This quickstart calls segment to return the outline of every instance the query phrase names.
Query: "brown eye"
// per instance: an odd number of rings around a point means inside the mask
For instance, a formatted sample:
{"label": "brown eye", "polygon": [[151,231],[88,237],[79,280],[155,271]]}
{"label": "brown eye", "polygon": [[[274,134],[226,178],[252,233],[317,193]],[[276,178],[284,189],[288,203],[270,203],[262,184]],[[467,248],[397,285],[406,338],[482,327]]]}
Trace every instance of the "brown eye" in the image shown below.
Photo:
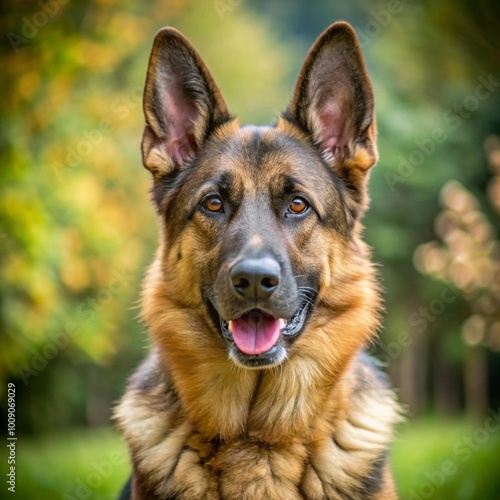
{"label": "brown eye", "polygon": [[207,198],[204,203],[204,207],[207,211],[212,212],[222,212],[223,210],[223,204],[221,199],[217,196],[212,196],[208,198]]}
{"label": "brown eye", "polygon": [[291,202],[288,207],[291,212],[296,214],[300,214],[305,212],[309,207],[309,206],[308,202],[304,199],[300,197],[295,197]]}

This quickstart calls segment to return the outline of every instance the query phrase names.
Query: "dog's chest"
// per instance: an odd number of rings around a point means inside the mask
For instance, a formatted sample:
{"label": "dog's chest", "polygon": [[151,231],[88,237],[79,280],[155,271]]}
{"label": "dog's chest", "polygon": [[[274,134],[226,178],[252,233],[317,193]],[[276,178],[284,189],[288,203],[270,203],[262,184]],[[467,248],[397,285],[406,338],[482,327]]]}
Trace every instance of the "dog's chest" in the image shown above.
{"label": "dog's chest", "polygon": [[369,498],[366,494],[366,476],[376,480],[373,474],[378,474],[382,481],[382,462],[386,462],[384,453],[378,457],[367,450],[344,450],[333,438],[325,439],[313,444],[306,445],[297,440],[273,446],[242,440],[225,443],[203,440],[199,434],[194,433],[186,441],[170,473],[156,488],[159,498],[194,499],[202,498],[211,500],[240,498],[280,500],[319,499],[337,500],[348,498],[354,499]]}

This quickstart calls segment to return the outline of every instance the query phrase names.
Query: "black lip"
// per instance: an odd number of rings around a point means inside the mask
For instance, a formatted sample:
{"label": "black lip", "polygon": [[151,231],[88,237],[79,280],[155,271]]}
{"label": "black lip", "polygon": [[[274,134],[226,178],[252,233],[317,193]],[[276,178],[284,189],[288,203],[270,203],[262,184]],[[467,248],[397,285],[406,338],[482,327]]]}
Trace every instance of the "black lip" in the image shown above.
{"label": "black lip", "polygon": [[286,326],[282,329],[280,338],[276,344],[269,350],[264,353],[256,355],[248,355],[239,350],[234,341],[231,334],[228,329],[229,324],[227,320],[222,319],[211,300],[207,300],[207,307],[214,325],[219,332],[221,336],[228,348],[230,357],[239,364],[249,368],[262,368],[279,364],[286,359],[286,347],[289,347],[302,333],[315,306],[317,294],[313,296],[309,295],[307,299],[303,301],[295,313],[287,322]]}
{"label": "black lip", "polygon": [[271,367],[282,363],[286,359],[287,355],[285,347],[280,339],[271,349],[264,353],[256,355],[248,355],[239,350],[235,343],[231,342],[229,349],[229,357],[238,364],[243,366],[246,368],[251,368],[255,369]]}

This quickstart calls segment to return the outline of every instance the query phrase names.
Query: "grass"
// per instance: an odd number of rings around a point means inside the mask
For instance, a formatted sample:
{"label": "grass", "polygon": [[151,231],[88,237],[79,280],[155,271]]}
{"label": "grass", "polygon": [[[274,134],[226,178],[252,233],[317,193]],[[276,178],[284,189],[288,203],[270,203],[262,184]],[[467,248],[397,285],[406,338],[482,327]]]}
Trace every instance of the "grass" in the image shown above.
{"label": "grass", "polygon": [[[485,430],[484,425],[475,426],[463,420],[455,421],[422,420],[408,423],[401,429],[392,454],[392,463],[401,500],[441,499],[446,500],[497,500],[500,496],[500,423],[498,430]],[[34,439],[19,437],[17,447],[17,481],[15,498],[25,500],[50,500],[115,499],[128,476],[130,467],[125,447],[119,435],[111,429],[64,431],[59,433]]]}
{"label": "grass", "polygon": [[117,498],[119,492],[127,479],[130,472],[129,460],[125,446],[117,432],[109,429],[67,431],[35,439],[17,438],[17,485],[15,499],[29,500],[81,500],[85,499],[104,500]]}
{"label": "grass", "polygon": [[489,420],[489,431],[485,427],[486,419],[481,425],[475,425],[464,420],[454,421],[422,420],[418,422],[409,422],[402,429],[393,449],[392,462],[401,500],[441,499],[446,500],[498,500],[500,496],[500,423]]}

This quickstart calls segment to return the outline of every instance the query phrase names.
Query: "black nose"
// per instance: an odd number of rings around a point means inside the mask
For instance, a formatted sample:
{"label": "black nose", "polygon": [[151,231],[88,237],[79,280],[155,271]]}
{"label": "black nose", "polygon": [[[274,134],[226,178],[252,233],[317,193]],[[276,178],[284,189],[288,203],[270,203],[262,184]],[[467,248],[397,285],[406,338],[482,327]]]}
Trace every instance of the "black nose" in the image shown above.
{"label": "black nose", "polygon": [[269,257],[259,258],[243,259],[234,264],[230,271],[230,285],[237,295],[248,299],[259,300],[268,298],[277,289],[280,279],[280,266],[278,262]]}

